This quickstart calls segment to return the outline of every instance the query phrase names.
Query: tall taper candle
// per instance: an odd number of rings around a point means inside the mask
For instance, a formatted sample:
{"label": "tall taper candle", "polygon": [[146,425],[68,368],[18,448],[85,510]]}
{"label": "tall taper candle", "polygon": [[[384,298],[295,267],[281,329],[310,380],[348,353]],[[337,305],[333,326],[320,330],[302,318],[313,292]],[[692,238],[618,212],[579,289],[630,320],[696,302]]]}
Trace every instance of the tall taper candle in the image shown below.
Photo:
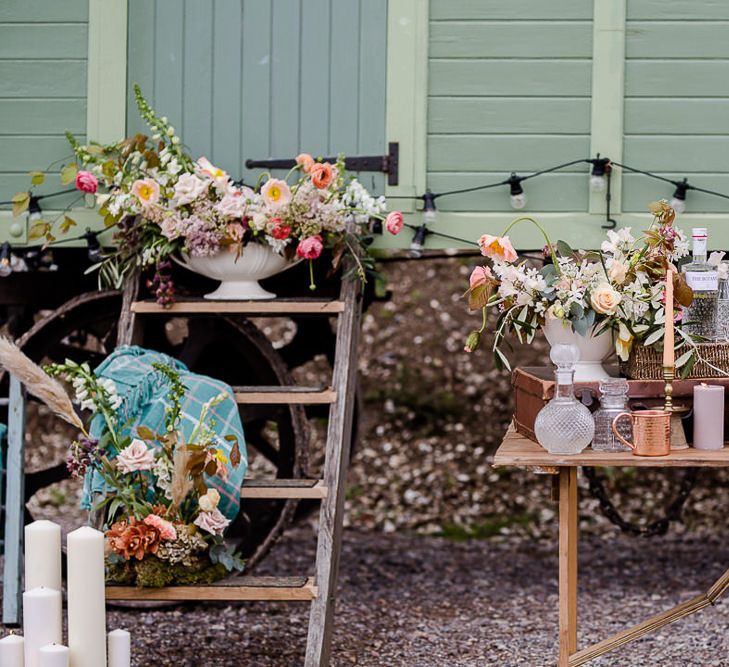
{"label": "tall taper candle", "polygon": [[41,586],[56,590],[62,590],[61,560],[61,529],[59,525],[47,520],[39,520],[25,526],[25,590],[30,590]]}
{"label": "tall taper candle", "polygon": [[65,646],[58,644],[51,644],[41,648],[39,652],[40,659],[39,663],[39,667],[69,667],[69,649]]}
{"label": "tall taper candle", "polygon": [[108,633],[108,667],[130,667],[131,663],[131,639],[129,631],[118,629]]}
{"label": "tall taper candle", "polygon": [[104,566],[104,534],[86,525],[68,534],[67,542],[68,550],[68,641],[70,652],[70,661],[73,667],[106,667],[105,581]]}
{"label": "tall taper candle", "polygon": [[11,634],[0,640],[0,664],[3,667],[24,667],[24,640],[22,636]]}
{"label": "tall taper candle", "polygon": [[62,596],[60,591],[43,587],[39,587],[23,593],[23,624],[25,653],[25,667],[39,667],[39,648],[54,643],[62,644]]}
{"label": "tall taper candle", "polygon": [[663,367],[673,367],[675,364],[674,343],[674,317],[673,276],[673,271],[669,268],[666,273],[665,290],[665,327],[663,357]]}

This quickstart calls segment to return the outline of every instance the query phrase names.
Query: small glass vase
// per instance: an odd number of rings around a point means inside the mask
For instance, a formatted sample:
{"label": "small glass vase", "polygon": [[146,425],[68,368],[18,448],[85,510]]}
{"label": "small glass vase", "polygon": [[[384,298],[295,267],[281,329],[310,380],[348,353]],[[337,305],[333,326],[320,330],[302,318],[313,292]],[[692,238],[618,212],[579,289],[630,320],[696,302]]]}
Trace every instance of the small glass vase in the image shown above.
{"label": "small glass vase", "polygon": [[558,344],[552,347],[550,354],[551,361],[557,366],[555,373],[555,387],[553,399],[542,408],[536,417],[534,429],[538,441],[549,453],[557,455],[577,455],[589,445],[594,436],[595,424],[589,409],[576,399],[574,393],[574,369],[580,354],[576,346],[572,345]]}
{"label": "small glass vase", "polygon": [[[616,452],[621,451],[629,451],[628,447],[624,446],[615,436],[612,430],[612,424],[615,417],[621,413],[628,411],[628,399],[627,395],[629,387],[627,380],[620,378],[610,378],[600,382],[599,386],[600,394],[600,407],[593,415],[595,426],[595,432],[592,444],[592,449],[598,451]],[[632,428],[629,420],[621,420],[617,426],[620,433],[626,440],[632,441]]]}

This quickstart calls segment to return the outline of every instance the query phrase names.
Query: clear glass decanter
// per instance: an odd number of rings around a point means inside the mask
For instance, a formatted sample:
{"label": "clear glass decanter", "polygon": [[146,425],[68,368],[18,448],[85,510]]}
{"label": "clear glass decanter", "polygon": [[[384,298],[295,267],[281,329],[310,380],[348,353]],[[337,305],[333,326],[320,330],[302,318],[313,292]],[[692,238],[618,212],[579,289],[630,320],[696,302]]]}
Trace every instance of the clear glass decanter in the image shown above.
{"label": "clear glass decanter", "polygon": [[[593,415],[595,430],[592,446],[593,450],[614,452],[619,451],[626,451],[630,449],[623,445],[615,436],[612,430],[612,422],[617,415],[628,410],[628,401],[627,394],[629,386],[627,380],[620,378],[609,378],[601,381],[599,387],[601,396],[599,409]],[[632,441],[632,428],[629,420],[623,418],[618,425],[618,430],[625,439]]]}
{"label": "clear glass decanter", "polygon": [[542,408],[536,417],[534,429],[539,444],[552,454],[563,455],[577,455],[593,440],[595,425],[589,409],[576,399],[574,393],[574,368],[580,356],[578,348],[573,345],[558,344],[553,346],[550,353],[550,358],[556,367],[555,374],[556,381],[553,399]]}

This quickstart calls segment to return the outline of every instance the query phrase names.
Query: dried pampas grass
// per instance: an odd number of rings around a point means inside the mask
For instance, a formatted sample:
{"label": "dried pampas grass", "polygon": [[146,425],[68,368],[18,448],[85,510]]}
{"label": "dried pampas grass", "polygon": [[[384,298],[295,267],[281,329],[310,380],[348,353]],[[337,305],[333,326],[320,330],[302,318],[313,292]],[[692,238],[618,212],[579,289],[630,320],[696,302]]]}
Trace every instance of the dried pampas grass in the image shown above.
{"label": "dried pampas grass", "polygon": [[35,396],[48,406],[59,417],[72,425],[85,432],[83,422],[75,412],[70,397],[59,382],[47,374],[40,366],[35,363],[12,342],[4,337],[0,337],[0,365],[19,380],[25,387],[27,391]]}
{"label": "dried pampas grass", "polygon": [[173,459],[173,473],[171,487],[172,502],[174,506],[179,508],[182,503],[192,488],[192,482],[189,477],[188,468],[188,464],[190,457],[190,453],[184,443],[178,443],[175,448]]}

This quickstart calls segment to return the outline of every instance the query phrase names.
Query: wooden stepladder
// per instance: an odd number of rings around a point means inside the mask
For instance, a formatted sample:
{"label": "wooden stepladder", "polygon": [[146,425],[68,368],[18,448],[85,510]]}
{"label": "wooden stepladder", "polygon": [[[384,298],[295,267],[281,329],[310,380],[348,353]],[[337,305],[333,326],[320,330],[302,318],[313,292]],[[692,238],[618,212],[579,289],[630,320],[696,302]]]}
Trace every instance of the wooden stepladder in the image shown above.
{"label": "wooden stepladder", "polygon": [[357,367],[357,353],[362,307],[361,286],[356,279],[345,278],[342,283],[339,299],[280,299],[260,301],[206,301],[202,299],[179,300],[169,308],[164,308],[151,301],[137,301],[137,280],[132,281],[125,291],[123,309],[119,323],[119,344],[130,344],[139,338],[144,317],[209,314],[255,316],[259,317],[297,315],[337,317],[336,344],[331,387],[324,391],[305,391],[296,387],[266,388],[244,387],[234,393],[239,402],[262,402],[303,404],[330,403],[325,459],[322,480],[247,479],[241,491],[242,498],[273,499],[292,498],[321,500],[315,576],[287,577],[235,577],[211,586],[185,586],[151,589],[121,586],[107,587],[107,598],[111,600],[247,601],[252,600],[309,601],[311,606],[305,663],[306,667],[316,667],[329,665],[341,541],[346,480],[351,442]]}

